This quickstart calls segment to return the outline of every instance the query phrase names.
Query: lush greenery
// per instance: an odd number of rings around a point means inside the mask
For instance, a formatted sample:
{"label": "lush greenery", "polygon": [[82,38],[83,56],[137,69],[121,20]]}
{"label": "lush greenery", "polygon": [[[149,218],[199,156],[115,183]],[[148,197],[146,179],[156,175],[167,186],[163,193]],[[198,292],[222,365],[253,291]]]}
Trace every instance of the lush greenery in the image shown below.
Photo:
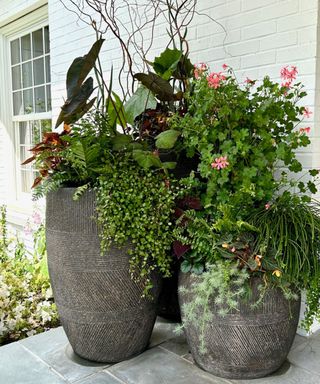
{"label": "lush greenery", "polygon": [[[267,288],[280,287],[288,298],[295,298],[296,290],[307,289],[307,310],[304,325],[308,328],[315,317],[319,317],[320,281],[319,265],[320,237],[320,205],[311,199],[311,194],[317,191],[315,179],[319,170],[310,170],[306,181],[302,182],[302,166],[296,156],[296,150],[300,147],[306,147],[310,142],[308,135],[310,127],[297,127],[300,122],[312,114],[308,109],[300,105],[300,101],[306,94],[301,83],[294,83],[297,73],[295,66],[282,69],[281,74],[285,82],[281,85],[265,77],[261,83],[247,79],[244,85],[239,84],[230,68],[225,65],[225,72],[210,73],[205,65],[196,68],[197,75],[187,99],[189,110],[184,116],[176,115],[170,120],[170,129],[179,133],[179,139],[172,144],[172,148],[183,145],[189,156],[197,155],[199,160],[198,171],[192,173],[184,182],[201,201],[197,209],[187,209],[178,214],[175,236],[181,247],[176,247],[178,257],[183,257],[181,271],[202,274],[202,283],[194,284],[191,290],[197,298],[195,303],[188,304],[184,307],[186,322],[195,321],[196,313],[202,304],[204,320],[209,321],[207,311],[209,299],[216,296],[216,300],[225,302],[226,310],[233,308],[235,303],[229,296],[243,270],[245,276],[261,276],[262,296]],[[241,294],[245,291],[241,288],[234,291]],[[292,173],[300,173],[299,177],[293,178]]]}
{"label": "lush greenery", "polygon": [[38,224],[34,235],[34,253],[28,252],[16,233],[15,233],[7,226],[6,219],[6,212],[5,207],[1,207],[0,235],[1,233],[0,247],[0,345],[24,338],[44,331],[50,328],[58,325],[58,317],[55,304],[54,305],[46,264],[45,239],[44,228],[43,224]]}
{"label": "lush greenery", "polygon": [[99,178],[99,183],[96,187],[98,223],[101,229],[100,233],[102,249],[105,250],[114,243],[120,245],[127,245],[128,241],[132,245],[130,261],[132,276],[144,280],[146,285],[146,293],[150,287],[150,273],[156,268],[166,277],[170,275],[171,253],[170,251],[173,239],[172,224],[171,220],[176,196],[179,192],[175,185],[158,172],[146,171],[135,163],[122,159],[115,162],[109,174]]}

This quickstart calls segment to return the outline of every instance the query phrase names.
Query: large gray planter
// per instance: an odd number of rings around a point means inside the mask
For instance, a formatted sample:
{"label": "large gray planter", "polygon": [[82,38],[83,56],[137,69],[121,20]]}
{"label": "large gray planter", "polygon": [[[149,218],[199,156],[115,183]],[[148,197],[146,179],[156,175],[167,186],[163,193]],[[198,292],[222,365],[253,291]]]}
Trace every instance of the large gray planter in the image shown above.
{"label": "large gray planter", "polygon": [[[199,351],[199,327],[192,325],[186,325],[185,332],[192,355],[196,363],[203,369],[217,376],[233,379],[250,379],[263,377],[277,370],[284,362],[291,348],[295,335],[299,317],[300,299],[296,301],[290,301],[286,300],[281,290],[277,289],[269,290],[262,305],[254,309],[249,305],[258,299],[257,285],[262,281],[253,278],[252,282],[253,294],[251,300],[239,302],[238,311],[234,310],[224,317],[218,315],[219,305],[214,304],[214,297],[210,303],[210,310],[213,315],[212,320],[205,330],[205,337],[207,350],[203,355]],[[192,283],[198,281],[199,277],[195,277],[189,274],[180,273],[179,286],[190,288]],[[183,304],[195,299],[192,294],[179,292],[179,301],[182,308],[182,319],[184,321]]]}
{"label": "large gray planter", "polygon": [[100,246],[96,223],[93,218],[95,211],[95,200],[93,192],[87,192],[76,203],[71,199],[76,189],[70,188],[63,188],[56,192],[50,193],[47,197],[46,224],[46,233],[49,271],[55,300],[63,327],[74,351],[83,358],[100,362],[118,362],[140,353],[147,347],[156,317],[156,304],[160,289],[159,278],[155,275],[153,281],[154,287],[153,291],[154,301],[141,298],[143,287],[132,280],[129,273],[129,257],[126,249],[113,248],[104,255],[100,256]]}

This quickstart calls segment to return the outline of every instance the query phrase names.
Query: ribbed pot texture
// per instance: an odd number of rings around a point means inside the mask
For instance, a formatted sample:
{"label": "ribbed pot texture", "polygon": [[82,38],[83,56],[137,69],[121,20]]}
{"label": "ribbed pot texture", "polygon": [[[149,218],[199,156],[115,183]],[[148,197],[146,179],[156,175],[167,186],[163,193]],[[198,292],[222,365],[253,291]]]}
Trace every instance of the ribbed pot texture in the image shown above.
{"label": "ribbed pot texture", "polygon": [[[287,301],[280,289],[273,289],[268,291],[262,304],[253,310],[250,305],[257,300],[258,294],[257,286],[262,281],[258,278],[251,280],[253,293],[251,299],[239,301],[238,310],[234,310],[222,318],[218,313],[219,305],[214,304],[214,297],[210,302],[209,307],[213,317],[205,331],[205,338],[207,351],[202,355],[199,351],[199,327],[193,325],[186,325],[185,332],[192,356],[199,367],[217,376],[233,379],[250,379],[263,377],[277,370],[284,362],[291,348],[295,336],[299,318],[300,304],[300,298],[296,301]],[[195,277],[189,274],[180,273],[179,280],[179,287],[190,288],[192,283],[196,282],[201,277]],[[182,311],[182,320],[184,320],[183,304],[189,302],[194,299],[193,294],[179,292],[179,300]]]}
{"label": "ribbed pot texture", "polygon": [[100,245],[96,223],[93,218],[95,213],[95,200],[93,192],[87,192],[76,202],[71,199],[76,189],[70,188],[63,188],[47,195],[46,223],[46,234],[49,272],[55,300],[63,327],[71,345],[76,354],[86,359],[101,362],[118,362],[129,358],[144,351],[148,344],[153,328],[156,317],[157,301],[160,290],[160,279],[156,274],[152,277],[154,287],[152,293],[154,300],[142,298],[143,287],[132,280],[129,273],[129,263],[128,248],[112,248],[104,255],[100,255]]}

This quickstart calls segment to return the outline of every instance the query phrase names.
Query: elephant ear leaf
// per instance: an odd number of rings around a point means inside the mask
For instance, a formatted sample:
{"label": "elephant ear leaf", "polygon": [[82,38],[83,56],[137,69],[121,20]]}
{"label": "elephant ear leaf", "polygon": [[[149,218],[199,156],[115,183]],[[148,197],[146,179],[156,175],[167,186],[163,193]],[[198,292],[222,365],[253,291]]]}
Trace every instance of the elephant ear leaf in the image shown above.
{"label": "elephant ear leaf", "polygon": [[139,81],[155,95],[159,100],[164,101],[171,101],[175,100],[175,96],[173,88],[168,81],[164,79],[155,73],[149,72],[148,74],[142,73],[135,74],[134,77]]}
{"label": "elephant ear leaf", "polygon": [[90,76],[86,81],[85,79],[94,66],[104,40],[99,38],[93,45],[87,55],[75,59],[68,70],[66,83],[67,89],[67,99],[62,107],[58,118],[55,127],[56,128],[62,123],[70,124],[75,122],[88,112],[95,102],[96,97],[87,102],[93,91],[93,80]]}
{"label": "elephant ear leaf", "polygon": [[74,94],[78,92],[81,85],[87,76],[94,66],[96,60],[99,54],[102,45],[105,39],[99,39],[94,43],[89,52],[85,55],[81,57],[76,58],[71,65],[67,73],[66,85],[67,91],[67,99],[71,98]]}

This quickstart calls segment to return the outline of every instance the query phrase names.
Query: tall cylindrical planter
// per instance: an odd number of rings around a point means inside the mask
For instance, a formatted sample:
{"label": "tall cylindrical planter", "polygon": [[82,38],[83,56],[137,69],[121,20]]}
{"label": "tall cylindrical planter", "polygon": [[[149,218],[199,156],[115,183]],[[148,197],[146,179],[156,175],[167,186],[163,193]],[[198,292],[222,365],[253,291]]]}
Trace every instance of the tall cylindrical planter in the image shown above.
{"label": "tall cylindrical planter", "polygon": [[[218,312],[221,306],[216,304],[213,297],[209,304],[209,309],[212,314],[212,318],[205,330],[204,335],[207,350],[201,354],[199,349],[200,341],[200,330],[198,324],[186,324],[185,332],[192,355],[197,365],[208,372],[221,377],[233,379],[250,379],[263,377],[277,370],[284,362],[291,348],[295,336],[299,318],[300,300],[287,300],[280,289],[269,289],[266,294],[261,305],[253,308],[252,304],[259,298],[258,285],[263,282],[257,277],[252,280],[252,295],[250,299],[239,301],[237,310],[233,310],[223,317]],[[185,287],[188,291],[194,282],[198,282],[201,277],[180,273],[179,282],[179,287]],[[193,294],[182,289],[179,293],[179,300],[182,310],[182,320],[184,320],[183,304],[195,299]]]}
{"label": "tall cylindrical planter", "polygon": [[156,319],[157,301],[160,289],[160,278],[154,273],[152,295],[154,300],[142,298],[143,286],[133,281],[129,273],[129,259],[128,248],[119,248],[112,247],[106,254],[101,255],[97,225],[94,219],[95,213],[95,198],[93,192],[86,192],[77,202],[72,199],[75,189],[71,188],[63,188],[47,195],[46,223],[46,234],[49,272],[55,300],[62,324],[70,343],[76,354],[86,359],[101,362],[118,362],[129,358],[144,351],[147,346]]}

